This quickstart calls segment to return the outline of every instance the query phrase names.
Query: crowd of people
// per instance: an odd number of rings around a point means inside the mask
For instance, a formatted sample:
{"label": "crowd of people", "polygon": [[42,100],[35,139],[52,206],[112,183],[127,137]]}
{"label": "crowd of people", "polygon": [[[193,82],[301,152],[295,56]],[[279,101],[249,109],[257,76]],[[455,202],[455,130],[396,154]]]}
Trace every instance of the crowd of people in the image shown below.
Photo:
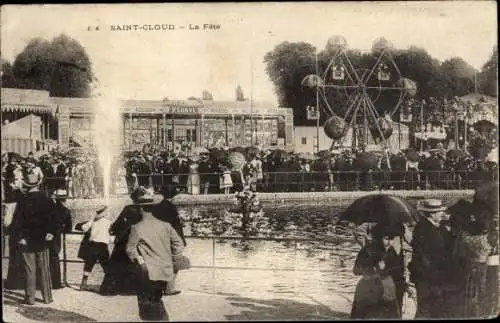
{"label": "crowd of people", "polygon": [[[354,274],[363,276],[356,287],[351,315],[352,319],[402,319],[404,293],[416,299],[416,319],[430,318],[443,319],[485,318],[497,315],[498,290],[498,231],[498,210],[489,210],[483,207],[462,202],[454,208],[445,207],[439,199],[424,200],[420,206],[421,218],[411,231],[405,226],[401,228],[382,223],[367,223],[356,228],[357,239],[363,246],[357,256],[353,270]],[[402,247],[405,242],[411,245],[411,262],[406,266],[404,252]],[[406,267],[410,278],[406,280]]]}
{"label": "crowd of people", "polygon": [[[364,276],[357,285],[351,318],[402,318],[403,294],[409,292],[403,250],[403,239],[412,246],[412,258],[409,266],[409,281],[415,285],[417,300],[417,318],[465,318],[491,315],[493,302],[486,291],[489,262],[493,255],[498,256],[498,232],[493,233],[498,226],[498,210],[487,210],[477,205],[459,207],[459,212],[453,213],[438,200],[427,200],[420,206],[421,218],[411,231],[405,226],[402,231],[381,222],[358,227],[363,231],[363,246],[356,259],[353,273]],[[99,289],[102,295],[137,294],[139,314],[143,320],[169,320],[168,314],[161,299],[163,295],[177,295],[180,291],[175,288],[176,273],[190,267],[189,259],[182,255],[187,243],[183,234],[183,227],[176,208],[169,200],[178,192],[177,187],[167,185],[160,188],[164,199],[158,200],[152,189],[139,185],[132,189],[130,196],[134,203],[124,207],[116,219],[106,207],[99,208],[90,220],[76,224],[75,229],[85,232],[78,254],[84,263],[80,290],[88,290],[88,279],[97,261],[102,266],[105,275]],[[49,197],[39,189],[44,179],[42,172],[28,162],[30,171],[24,171],[19,179],[21,188],[10,220],[4,222],[9,241],[9,267],[5,288],[25,288],[25,304],[34,305],[36,288],[40,286],[44,304],[53,303],[52,288],[62,288],[59,253],[61,246],[61,234],[72,231],[71,211],[64,205],[68,195],[64,188],[57,187]],[[248,176],[243,178],[246,191],[255,190],[255,183]],[[243,168],[250,167],[252,160],[245,160]],[[110,255],[108,246],[113,240],[114,246]]]}
{"label": "crowd of people", "polygon": [[[103,267],[105,275],[99,290],[102,295],[136,294],[138,299],[139,315],[145,321],[155,320],[168,321],[169,317],[161,300],[163,295],[175,295],[181,292],[175,289],[175,278],[178,271],[190,268],[190,260],[181,254],[186,245],[178,212],[175,206],[169,201],[171,190],[164,190],[164,199],[160,201],[153,192],[143,187],[138,187],[131,194],[133,204],[126,206],[116,219],[105,207],[100,207],[90,220],[76,224],[75,229],[85,232],[77,256],[84,261],[81,290],[88,290],[87,280],[97,262]],[[39,190],[40,183],[36,177],[23,176],[22,181],[22,197],[18,199],[11,219],[3,221],[9,241],[9,265],[5,288],[10,289],[25,289],[24,304],[35,305],[36,301],[35,294],[38,285],[41,290],[44,304],[53,303],[52,289],[64,288],[61,278],[59,253],[61,246],[61,234],[72,231],[71,211],[65,206],[67,192],[59,188],[49,197]],[[108,246],[113,241],[114,247],[110,256]]]}
{"label": "crowd of people", "polygon": [[[109,194],[131,193],[136,186],[144,186],[158,192],[163,186],[173,186],[182,192],[193,195],[218,193],[227,194],[242,190],[245,185],[250,185],[255,192],[289,192],[379,190],[473,189],[478,182],[496,178],[498,171],[497,161],[472,156],[467,151],[436,149],[422,152],[410,149],[396,153],[356,151],[349,149],[313,154],[290,153],[281,150],[267,151],[250,148],[212,149],[189,155],[182,151],[175,153],[149,148],[124,154],[123,158],[115,160]],[[103,195],[103,173],[95,155],[88,152],[74,158],[60,152],[53,152],[36,159],[30,154],[25,159],[14,154],[6,156],[2,171],[3,197],[12,201],[23,172],[36,172],[40,178],[43,190],[49,195],[59,188],[67,189],[70,198],[91,198]]]}

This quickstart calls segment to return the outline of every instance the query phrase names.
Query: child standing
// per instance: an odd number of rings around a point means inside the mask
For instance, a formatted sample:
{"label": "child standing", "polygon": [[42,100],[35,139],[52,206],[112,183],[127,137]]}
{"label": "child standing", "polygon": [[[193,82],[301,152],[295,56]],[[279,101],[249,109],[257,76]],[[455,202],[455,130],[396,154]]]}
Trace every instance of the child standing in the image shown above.
{"label": "child standing", "polygon": [[78,257],[84,260],[84,271],[80,287],[80,290],[87,290],[88,288],[87,283],[88,277],[97,261],[100,263],[105,273],[107,272],[107,267],[109,260],[109,253],[108,244],[113,241],[109,231],[112,222],[108,219],[106,211],[107,207],[105,206],[96,211],[94,218],[89,221],[77,224],[74,229],[86,232],[79,249],[78,253]]}
{"label": "child standing", "polygon": [[231,176],[231,171],[227,165],[222,165],[221,188],[222,189],[224,189],[224,194],[229,194],[231,189],[233,186],[233,184]]}

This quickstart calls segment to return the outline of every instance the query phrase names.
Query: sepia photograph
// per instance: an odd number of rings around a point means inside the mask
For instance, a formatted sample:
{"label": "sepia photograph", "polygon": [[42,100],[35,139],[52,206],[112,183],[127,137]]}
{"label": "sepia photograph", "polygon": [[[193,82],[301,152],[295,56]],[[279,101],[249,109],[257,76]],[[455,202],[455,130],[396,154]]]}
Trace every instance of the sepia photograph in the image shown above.
{"label": "sepia photograph", "polygon": [[496,1],[255,2],[1,5],[1,133],[2,313],[4,322],[262,321],[472,319],[492,319],[499,314],[498,32]]}

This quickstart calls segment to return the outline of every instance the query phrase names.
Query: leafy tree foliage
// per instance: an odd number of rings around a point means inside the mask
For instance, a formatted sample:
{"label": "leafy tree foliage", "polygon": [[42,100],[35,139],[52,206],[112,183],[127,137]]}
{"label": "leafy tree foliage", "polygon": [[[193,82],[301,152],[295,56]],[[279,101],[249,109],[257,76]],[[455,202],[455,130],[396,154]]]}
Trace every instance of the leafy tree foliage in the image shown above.
{"label": "leafy tree foliage", "polygon": [[202,99],[205,100],[213,100],[213,95],[208,90],[204,90],[202,93]]}
{"label": "leafy tree foliage", "polygon": [[13,65],[13,73],[16,80],[16,84],[18,88],[45,90],[50,92],[50,96],[71,97],[88,97],[90,94],[90,86],[94,78],[90,60],[83,46],[77,41],[63,34],[49,41],[41,38],[36,38],[30,41],[21,53],[16,58]]}
{"label": "leafy tree foliage", "polygon": [[17,87],[16,82],[13,71],[12,64],[8,61],[2,58],[1,61],[1,80],[0,87],[9,88],[15,88]]}
{"label": "leafy tree foliage", "polygon": [[[324,88],[317,101],[315,87],[305,87],[300,84],[307,75],[316,74],[315,54],[316,48],[307,42],[283,42],[276,46],[264,56],[266,71],[273,84],[281,106],[289,107],[294,110],[294,123],[298,125],[314,125],[315,121],[306,121],[306,106],[319,104],[320,111],[327,111],[326,101],[335,114],[345,116],[347,106],[346,102],[353,92],[336,89]],[[461,58],[451,58],[442,63],[433,57],[423,48],[413,46],[405,50],[391,48],[390,54],[402,76],[417,82],[417,92],[415,98],[417,102],[424,100],[431,103],[431,98],[445,98],[450,99],[456,96],[462,96],[474,91],[474,68]],[[359,74],[368,73],[376,63],[380,53],[380,48],[391,45],[381,38],[370,53],[364,53],[354,49],[344,51]],[[341,40],[333,37],[328,40],[324,50],[318,52],[317,61],[320,78],[331,77],[323,73],[339,48],[346,45]],[[380,114],[391,110],[400,98],[400,91],[382,91],[377,97],[375,105]],[[482,70],[483,80],[492,79],[496,81],[496,51],[491,59]],[[438,104],[427,104],[426,107],[440,109]],[[386,61],[393,73],[398,73],[393,65]],[[325,122],[327,114],[322,112],[321,124]],[[495,82],[484,81],[484,84],[496,84]],[[345,58],[342,63],[349,64]],[[326,98],[322,98],[323,92]]]}
{"label": "leafy tree foliage", "polygon": [[492,96],[497,97],[498,95],[498,50],[496,46],[493,50],[492,55],[482,68],[478,76],[479,84],[481,93]]}

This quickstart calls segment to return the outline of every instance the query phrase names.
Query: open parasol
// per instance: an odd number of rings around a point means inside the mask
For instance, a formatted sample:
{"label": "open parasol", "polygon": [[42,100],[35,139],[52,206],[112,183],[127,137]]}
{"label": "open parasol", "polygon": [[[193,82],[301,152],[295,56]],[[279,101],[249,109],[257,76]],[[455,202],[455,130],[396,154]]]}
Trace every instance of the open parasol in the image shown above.
{"label": "open parasol", "polygon": [[207,148],[203,147],[199,146],[201,147],[195,147],[192,149],[191,150],[191,154],[195,155],[204,154],[208,154],[209,152],[209,150]]}
{"label": "open parasol", "polygon": [[248,158],[252,158],[258,155],[260,151],[259,147],[254,146],[250,146],[245,149],[245,153],[247,157]]}
{"label": "open parasol", "polygon": [[230,162],[232,166],[232,170],[241,170],[246,161],[245,157],[242,153],[238,152],[231,152],[228,157],[228,159]]}
{"label": "open parasol", "polygon": [[359,225],[363,223],[380,223],[399,231],[398,233],[403,234],[404,228],[402,223],[407,223],[412,224],[418,222],[420,217],[418,211],[413,205],[403,198],[386,194],[376,194],[374,195],[368,195],[358,199],[351,204],[340,216],[339,221],[347,221]]}
{"label": "open parasol", "polygon": [[447,152],[446,155],[449,158],[453,158],[457,159],[464,158],[466,155],[464,151],[456,149],[452,149]]}
{"label": "open parasol", "polygon": [[240,146],[236,146],[236,147],[231,148],[231,152],[236,152],[243,153],[243,155],[246,151],[246,149],[245,148]]}
{"label": "open parasol", "polygon": [[299,153],[297,157],[300,159],[309,160],[314,160],[317,158],[311,153],[306,152],[304,153]]}
{"label": "open parasol", "polygon": [[418,153],[415,149],[411,148],[410,148],[406,151],[406,155],[407,159],[413,162],[419,161],[420,157]]}
{"label": "open parasol", "polygon": [[20,159],[21,161],[22,157],[19,153],[13,152],[7,152],[7,158],[10,159],[14,158],[19,161]]}
{"label": "open parasol", "polygon": [[378,160],[377,156],[372,152],[362,152],[358,154],[357,153],[356,159],[354,163],[355,167],[355,169],[362,170],[369,170],[374,168],[377,166]]}
{"label": "open parasol", "polygon": [[486,133],[493,129],[494,129],[498,126],[492,122],[488,120],[480,120],[473,124],[473,128],[480,132],[481,133]]}

